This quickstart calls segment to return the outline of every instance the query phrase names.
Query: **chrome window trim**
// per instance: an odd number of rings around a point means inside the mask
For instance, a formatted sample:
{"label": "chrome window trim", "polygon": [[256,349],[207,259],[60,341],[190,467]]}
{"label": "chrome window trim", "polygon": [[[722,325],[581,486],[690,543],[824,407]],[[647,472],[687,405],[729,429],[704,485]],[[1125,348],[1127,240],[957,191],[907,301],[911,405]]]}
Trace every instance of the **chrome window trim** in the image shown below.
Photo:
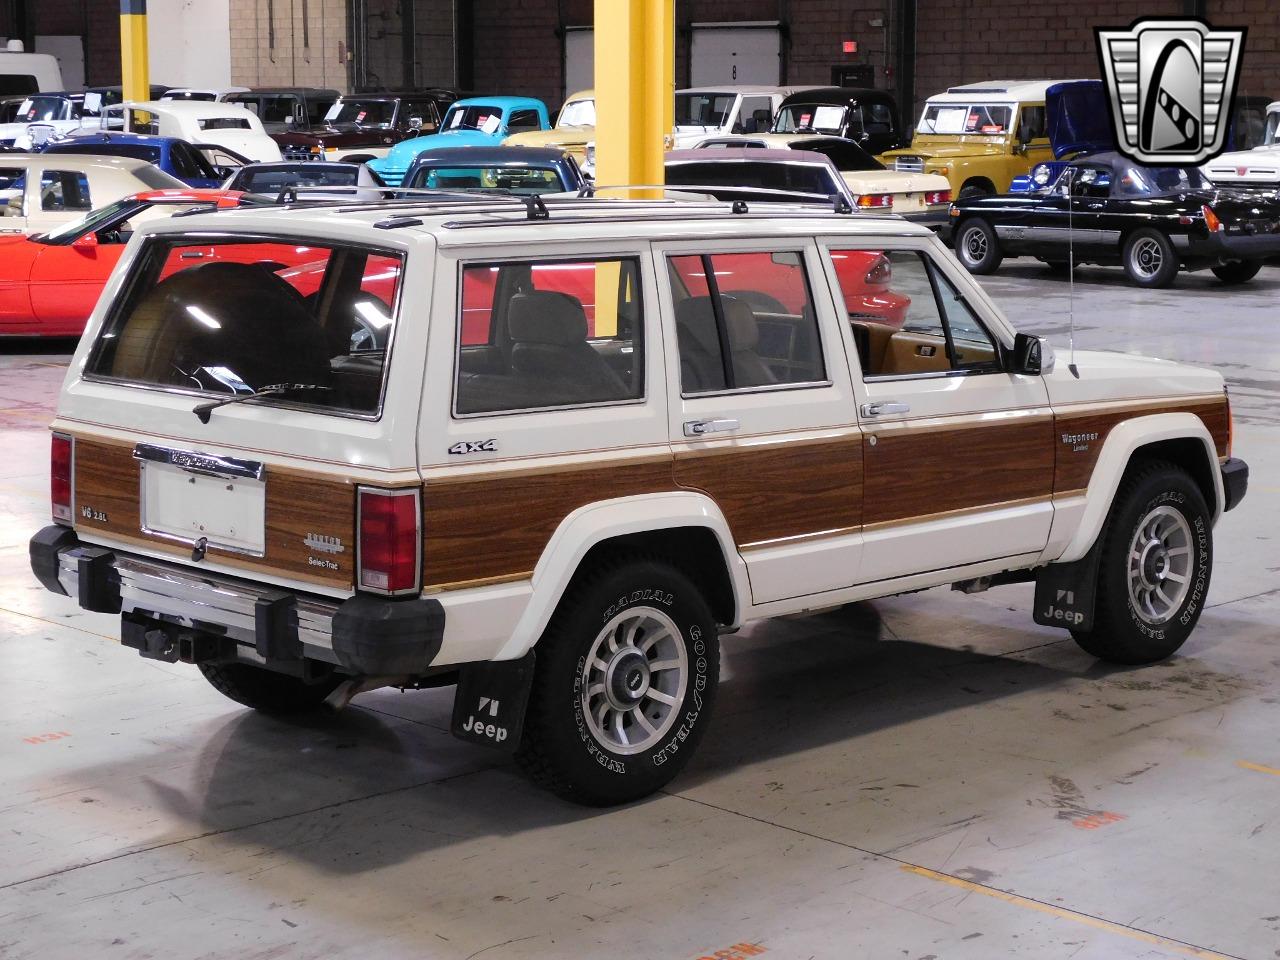
{"label": "chrome window trim", "polygon": [[[453,343],[452,376],[450,410],[451,420],[464,421],[480,418],[612,407],[643,405],[648,402],[648,379],[650,358],[647,351],[648,337],[643,336],[648,314],[643,301],[643,255],[639,253],[622,253],[615,255],[568,255],[540,258],[517,256],[457,261],[455,338]],[[641,358],[643,373],[640,396],[618,400],[590,402],[462,413],[457,410],[458,389],[461,375],[460,362],[462,349],[463,295],[464,272],[467,267],[526,263],[531,266],[552,263],[597,263],[611,261],[620,262],[633,259],[636,264],[637,292],[641,298]]]}
{"label": "chrome window trim", "polygon": [[252,404],[350,420],[378,422],[383,416],[397,332],[401,325],[404,291],[408,274],[408,251],[351,241],[255,233],[203,231],[182,234],[154,233],[144,240],[142,250],[132,258],[127,286],[111,305],[92,345],[81,377],[82,381],[198,398],[221,399],[225,394],[167,385],[145,383],[91,372],[90,368],[97,361],[105,333],[113,328],[125,303],[132,299],[137,265],[153,246],[173,237],[196,243],[211,242],[258,242],[327,247],[331,251],[338,248],[354,249],[377,255],[393,257],[400,261],[401,274],[397,284],[395,303],[391,306],[392,318],[391,335],[384,354],[383,375],[376,410],[367,412],[320,407],[315,405],[264,397],[247,402]]}

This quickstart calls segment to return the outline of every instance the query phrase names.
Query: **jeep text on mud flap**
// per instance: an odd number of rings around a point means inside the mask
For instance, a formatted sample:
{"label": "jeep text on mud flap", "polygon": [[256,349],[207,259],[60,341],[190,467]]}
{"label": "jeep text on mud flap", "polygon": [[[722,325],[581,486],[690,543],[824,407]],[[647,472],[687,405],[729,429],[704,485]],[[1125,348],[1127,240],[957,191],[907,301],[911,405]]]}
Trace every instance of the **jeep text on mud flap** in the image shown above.
{"label": "jeep text on mud flap", "polygon": [[[1230,413],[1221,377],[1211,371],[1130,356],[1078,353],[1079,379],[1056,367],[1047,344],[1016,332],[931,233],[903,222],[773,206],[767,215],[703,203],[547,200],[548,217],[508,198],[249,210],[149,223],[136,234],[89,324],[62,392],[52,438],[52,524],[32,538],[31,561],[39,581],[88,609],[120,613],[123,642],[148,657],[193,663],[225,695],[260,710],[300,710],[379,686],[457,685],[453,726],[458,736],[512,750],[536,780],[583,803],[615,803],[659,789],[688,761],[714,712],[720,634],[749,621],[950,583],[969,591],[1012,580],[1037,580],[1036,619],[1071,631],[1089,653],[1126,664],[1162,659],[1183,644],[1203,608],[1212,565],[1212,523],[1243,496],[1248,468],[1230,457]],[[315,260],[284,266],[265,255],[285,243]]]}

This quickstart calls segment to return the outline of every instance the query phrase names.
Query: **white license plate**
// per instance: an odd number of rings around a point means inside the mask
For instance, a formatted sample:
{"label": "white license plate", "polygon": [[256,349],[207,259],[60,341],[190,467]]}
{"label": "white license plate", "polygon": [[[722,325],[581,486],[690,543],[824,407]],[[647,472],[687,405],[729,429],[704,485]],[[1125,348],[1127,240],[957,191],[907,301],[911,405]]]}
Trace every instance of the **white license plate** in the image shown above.
{"label": "white license plate", "polygon": [[253,479],[219,477],[191,472],[166,464],[143,461],[141,482],[142,502],[141,517],[143,532],[193,542],[206,538],[209,546],[260,556],[265,553],[265,482]]}

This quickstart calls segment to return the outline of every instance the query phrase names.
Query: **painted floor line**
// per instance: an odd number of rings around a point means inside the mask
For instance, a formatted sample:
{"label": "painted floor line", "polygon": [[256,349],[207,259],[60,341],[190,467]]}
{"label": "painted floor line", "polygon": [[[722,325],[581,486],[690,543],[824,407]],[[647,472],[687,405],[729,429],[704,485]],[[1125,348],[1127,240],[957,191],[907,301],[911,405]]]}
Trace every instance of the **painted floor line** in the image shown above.
{"label": "painted floor line", "polygon": [[666,795],[751,821],[822,842],[830,843],[881,860],[887,860],[898,864],[901,869],[925,878],[945,883],[1031,909],[1121,935],[1201,960],[1248,960],[1239,956],[1211,951],[1177,939],[1165,937],[1109,920],[1002,891],[918,865],[886,853],[878,852],[843,841],[779,823],[682,794],[660,791]]}
{"label": "painted floor line", "polygon": [[924,867],[904,863],[901,867],[904,871],[1015,905],[1125,937],[1202,960],[1241,960],[1230,955],[1214,952],[1177,940],[1165,937],[1143,930],[1000,890]]}
{"label": "painted floor line", "polygon": [[1276,776],[1280,776],[1280,769],[1262,765],[1243,760],[1239,760],[1235,763],[1240,768]]}
{"label": "painted floor line", "polygon": [[63,621],[52,620],[32,614],[0,606],[0,613],[6,614],[76,631],[115,643],[120,643],[120,637],[106,635]]}

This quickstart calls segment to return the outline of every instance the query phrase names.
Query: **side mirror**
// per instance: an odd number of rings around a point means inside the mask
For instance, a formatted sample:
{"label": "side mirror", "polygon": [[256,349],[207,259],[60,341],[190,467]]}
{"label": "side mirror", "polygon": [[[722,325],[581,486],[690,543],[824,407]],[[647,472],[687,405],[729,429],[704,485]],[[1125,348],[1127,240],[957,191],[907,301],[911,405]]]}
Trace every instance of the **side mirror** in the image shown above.
{"label": "side mirror", "polygon": [[1031,376],[1038,376],[1051,373],[1055,364],[1055,355],[1052,347],[1045,338],[1019,332],[1015,338],[1011,372]]}
{"label": "side mirror", "polygon": [[91,249],[99,246],[99,241],[96,233],[91,231],[77,238],[72,242],[71,247],[79,249]]}

